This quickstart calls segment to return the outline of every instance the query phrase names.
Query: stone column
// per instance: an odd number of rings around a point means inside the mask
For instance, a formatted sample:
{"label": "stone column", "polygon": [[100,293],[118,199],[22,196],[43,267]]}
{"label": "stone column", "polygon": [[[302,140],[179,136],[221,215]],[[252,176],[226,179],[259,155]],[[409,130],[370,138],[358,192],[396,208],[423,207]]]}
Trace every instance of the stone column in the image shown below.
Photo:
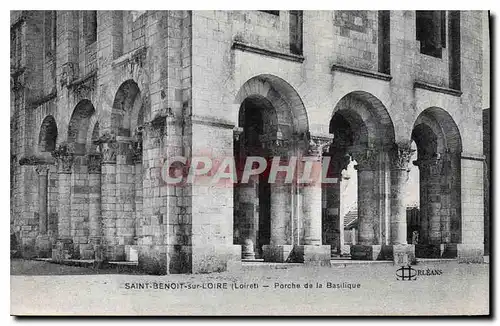
{"label": "stone column", "polygon": [[370,148],[355,152],[353,155],[357,163],[356,168],[358,175],[358,227],[356,245],[351,246],[351,255],[352,259],[367,260],[376,260],[381,258],[381,246],[376,238],[374,227],[374,223],[378,222],[377,200],[375,193],[375,170],[377,167],[378,150]]}
{"label": "stone column", "polygon": [[71,258],[73,254],[73,243],[70,232],[71,228],[71,211],[70,207],[71,203],[71,176],[74,159],[73,153],[70,152],[67,145],[60,145],[52,154],[57,161],[58,185],[58,238],[56,242],[56,248],[53,249],[52,254],[53,259],[58,261]]}
{"label": "stone column", "polygon": [[390,243],[392,246],[393,256],[395,263],[399,264],[412,261],[414,259],[415,251],[414,245],[407,245],[407,223],[405,198],[409,169],[409,164],[413,150],[408,142],[403,144],[395,144],[390,152],[391,166],[391,185],[390,189],[391,195],[391,201],[390,205],[391,209],[390,228]]}
{"label": "stone column", "polygon": [[[303,241],[294,248],[298,261],[310,264],[321,265],[330,265],[331,253],[331,245],[323,245],[322,240],[322,196],[323,176],[322,161],[324,153],[328,148],[333,138],[331,135],[309,135],[309,143],[306,150],[306,154],[302,159],[304,170],[307,165],[312,163],[312,173],[308,182],[299,184],[302,188],[302,217],[304,233]],[[300,171],[301,176],[303,171]]]}
{"label": "stone column", "polygon": [[38,174],[38,196],[39,218],[39,233],[36,239],[35,245],[37,254],[40,257],[51,257],[51,243],[47,233],[48,216],[47,212],[48,202],[48,175],[49,167],[46,165],[38,165],[35,169]]}
{"label": "stone column", "polygon": [[[270,184],[270,221],[271,219],[270,241],[269,245],[264,245],[262,249],[263,253],[263,257],[265,261],[278,262],[283,262],[288,261],[293,248],[291,241],[291,230],[290,226],[291,218],[291,209],[289,201],[291,194],[291,185],[285,182],[285,177],[280,173],[278,173],[275,182]],[[268,141],[264,146],[272,155],[272,157],[280,157],[280,165],[288,165],[289,150],[289,143],[283,140]]]}
{"label": "stone column", "polygon": [[91,245],[93,253],[93,258],[99,261],[103,260],[101,246],[102,231],[101,210],[101,164],[102,158],[100,153],[93,153],[88,155],[89,190],[89,244]]}
{"label": "stone column", "polygon": [[341,207],[342,207],[342,200],[341,185],[344,179],[342,171],[347,168],[350,161],[350,157],[344,148],[334,148],[330,150],[329,155],[331,159],[327,175],[330,178],[337,178],[339,182],[322,185],[326,193],[326,213],[323,227],[326,239],[323,239],[323,243],[332,245],[332,252],[342,255],[344,243],[344,225]]}
{"label": "stone column", "polygon": [[103,259],[111,260],[115,260],[118,258],[115,249],[118,242],[116,235],[116,212],[115,208],[116,204],[116,157],[118,146],[118,144],[113,134],[103,134],[97,142],[102,161],[101,162],[101,210],[102,232],[101,244],[103,249]]}

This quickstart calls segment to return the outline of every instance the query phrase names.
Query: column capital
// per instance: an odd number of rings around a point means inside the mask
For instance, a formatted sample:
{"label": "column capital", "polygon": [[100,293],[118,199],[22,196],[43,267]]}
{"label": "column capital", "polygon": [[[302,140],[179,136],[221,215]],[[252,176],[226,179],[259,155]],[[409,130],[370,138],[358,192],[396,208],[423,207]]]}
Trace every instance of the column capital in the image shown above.
{"label": "column capital", "polygon": [[245,130],[241,127],[235,127],[233,130],[233,136],[235,141],[239,141],[243,135],[244,131]]}
{"label": "column capital", "polygon": [[271,139],[262,143],[264,149],[267,149],[270,153],[271,155],[276,156],[287,156],[289,155],[288,150],[289,152],[291,142],[290,140],[280,139]]}
{"label": "column capital", "polygon": [[367,148],[363,150],[359,150],[353,153],[353,157],[355,161],[356,159],[357,164],[355,167],[356,170],[361,171],[372,171],[376,169],[376,165],[378,156],[378,152],[374,149],[370,148]]}
{"label": "column capital", "polygon": [[390,155],[391,169],[396,170],[405,170],[409,171],[410,167],[409,168],[409,163],[412,155],[415,150],[411,149],[410,143],[400,143],[398,144],[394,144],[389,153]]}
{"label": "column capital", "polygon": [[137,141],[133,143],[132,153],[133,161],[135,164],[142,163],[143,151],[143,146],[142,139],[139,141]]}
{"label": "column capital", "polygon": [[92,154],[88,154],[88,170],[89,174],[99,174],[101,173],[101,169],[102,155],[99,153],[90,153]]}
{"label": "column capital", "polygon": [[98,137],[100,138],[94,142],[98,145],[99,152],[102,156],[102,164],[116,164],[116,156],[118,148],[118,144],[116,140],[116,134],[107,132]]}
{"label": "column capital", "polygon": [[309,132],[308,139],[309,137],[308,145],[306,151],[307,156],[312,156],[318,159],[322,159],[323,153],[328,151],[329,147],[331,144],[333,139],[333,135],[329,135],[310,134]]}
{"label": "column capital", "polygon": [[50,168],[48,165],[39,164],[41,165],[35,165],[35,171],[37,172],[39,176],[45,176],[47,175]]}
{"label": "column capital", "polygon": [[69,174],[71,173],[73,162],[74,164],[74,155],[72,151],[70,151],[69,146],[66,144],[61,144],[51,153],[54,158],[56,159],[58,167],[58,173]]}

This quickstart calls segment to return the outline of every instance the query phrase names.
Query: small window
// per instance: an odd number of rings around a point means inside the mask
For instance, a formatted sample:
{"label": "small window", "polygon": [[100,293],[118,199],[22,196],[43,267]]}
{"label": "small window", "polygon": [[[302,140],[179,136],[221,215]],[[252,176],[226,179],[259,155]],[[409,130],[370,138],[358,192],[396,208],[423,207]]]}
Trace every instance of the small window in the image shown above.
{"label": "small window", "polygon": [[44,42],[45,56],[49,59],[53,58],[55,53],[56,23],[56,15],[54,11],[44,11]]}
{"label": "small window", "polygon": [[259,11],[264,12],[272,15],[279,16],[279,10],[261,10]]}
{"label": "small window", "polygon": [[442,49],[446,47],[446,11],[416,11],[416,38],[420,43],[420,53],[440,58],[442,57]]}
{"label": "small window", "polygon": [[83,16],[83,27],[85,40],[85,44],[88,45],[92,44],[92,43],[96,42],[97,38],[97,11],[86,11]]}
{"label": "small window", "polygon": [[302,55],[303,49],[302,39],[303,29],[302,31],[303,25],[303,11],[291,10],[290,13],[290,23],[289,27],[290,39],[290,52],[298,55]]}

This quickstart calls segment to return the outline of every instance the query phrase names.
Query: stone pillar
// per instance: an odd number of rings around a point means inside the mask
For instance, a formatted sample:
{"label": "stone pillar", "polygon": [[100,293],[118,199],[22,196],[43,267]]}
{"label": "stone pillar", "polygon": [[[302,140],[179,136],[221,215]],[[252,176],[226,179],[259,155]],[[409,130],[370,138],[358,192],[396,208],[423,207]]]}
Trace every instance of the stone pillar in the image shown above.
{"label": "stone pillar", "polygon": [[[290,223],[292,218],[291,213],[291,204],[289,200],[291,197],[291,185],[286,183],[284,173],[278,173],[275,182],[270,184],[270,221],[271,219],[270,241],[269,245],[264,245],[262,249],[264,261],[279,262],[285,262],[289,260],[293,247],[291,243],[291,231]],[[273,157],[280,157],[280,165],[289,165],[288,156],[289,143],[282,140],[275,140],[268,142],[263,146],[269,150]]]}
{"label": "stone pillar", "polygon": [[49,236],[47,235],[48,215],[48,175],[49,167],[46,165],[38,165],[35,169],[38,174],[38,197],[39,219],[39,232],[35,242],[35,246],[38,257],[51,257],[51,242]]}
{"label": "stone pillar", "polygon": [[307,164],[312,164],[312,172],[309,182],[301,184],[302,188],[302,216],[304,232],[304,238],[301,244],[297,245],[294,249],[298,261],[310,264],[321,265],[330,265],[331,253],[331,245],[322,245],[322,176],[322,162],[324,151],[327,150],[332,140],[331,135],[310,135],[309,143],[307,149],[306,154],[302,159],[305,168]]}
{"label": "stone pillar", "polygon": [[101,210],[102,232],[101,244],[103,249],[103,259],[110,260],[117,260],[119,255],[115,250],[118,240],[116,236],[116,212],[115,208],[116,204],[116,157],[118,145],[113,134],[104,134],[97,142],[102,161],[101,162]]}
{"label": "stone pillar", "polygon": [[102,234],[101,207],[101,164],[102,158],[100,153],[88,154],[89,191],[89,243],[92,249],[92,258],[98,261],[103,261],[101,243]]}
{"label": "stone pillar", "polygon": [[390,153],[391,165],[391,185],[390,189],[391,195],[391,201],[390,205],[391,209],[390,228],[390,243],[392,246],[392,253],[395,264],[400,264],[413,261],[415,256],[415,246],[407,244],[407,224],[405,196],[409,170],[409,164],[413,150],[408,142],[403,144],[395,144]]}
{"label": "stone pillar", "polygon": [[374,260],[381,259],[381,246],[376,238],[374,227],[374,223],[378,222],[377,200],[375,193],[375,170],[378,165],[377,163],[378,153],[375,149],[368,148],[354,153],[354,159],[357,163],[356,168],[358,175],[358,227],[356,245],[351,246],[351,258],[357,260]]}
{"label": "stone pillar", "polygon": [[57,261],[59,261],[72,258],[73,253],[73,243],[70,232],[71,228],[71,211],[70,207],[71,203],[71,176],[74,159],[73,153],[70,152],[67,145],[60,145],[52,154],[57,161],[58,185],[58,237],[55,248],[52,251],[52,258]]}
{"label": "stone pillar", "polygon": [[[331,157],[329,169],[327,174],[328,178],[337,178],[339,182],[326,184],[322,186],[326,193],[326,205],[325,218],[323,222],[323,228],[325,237],[322,243],[331,245],[332,252],[342,256],[344,244],[344,223],[342,211],[342,199],[341,185],[344,179],[342,171],[347,168],[350,161],[350,157],[344,148],[330,148],[329,156]],[[346,253],[350,253],[348,249]]]}

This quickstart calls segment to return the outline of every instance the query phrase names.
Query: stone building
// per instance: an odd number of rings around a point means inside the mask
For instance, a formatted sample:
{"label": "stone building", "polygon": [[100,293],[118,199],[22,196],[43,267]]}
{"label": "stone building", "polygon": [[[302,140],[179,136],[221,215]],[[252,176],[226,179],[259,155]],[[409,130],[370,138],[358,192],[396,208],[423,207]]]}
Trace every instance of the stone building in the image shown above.
{"label": "stone building", "polygon": [[[241,266],[241,256],[278,262],[293,261],[328,265],[331,248],[341,248],[343,224],[339,216],[340,182],[328,188],[269,182],[263,177],[250,183],[224,187],[201,184],[166,186],[161,179],[163,161],[174,156],[246,157],[252,155],[288,157],[306,155],[320,161],[321,156],[331,156],[330,176],[339,176],[350,161],[357,161],[359,229],[357,243],[349,248],[353,259],[394,259],[403,254],[420,257],[457,257],[461,261],[482,261],[484,225],[482,102],[483,74],[483,47],[484,12],[470,11],[30,11],[11,12],[11,231],[22,254],[30,258],[35,255],[57,259],[127,260],[136,251],[139,266],[155,274],[223,271]],[[418,246],[407,244],[404,197],[409,163],[419,166],[422,222]],[[417,144],[418,160],[410,162],[412,140]]]}

